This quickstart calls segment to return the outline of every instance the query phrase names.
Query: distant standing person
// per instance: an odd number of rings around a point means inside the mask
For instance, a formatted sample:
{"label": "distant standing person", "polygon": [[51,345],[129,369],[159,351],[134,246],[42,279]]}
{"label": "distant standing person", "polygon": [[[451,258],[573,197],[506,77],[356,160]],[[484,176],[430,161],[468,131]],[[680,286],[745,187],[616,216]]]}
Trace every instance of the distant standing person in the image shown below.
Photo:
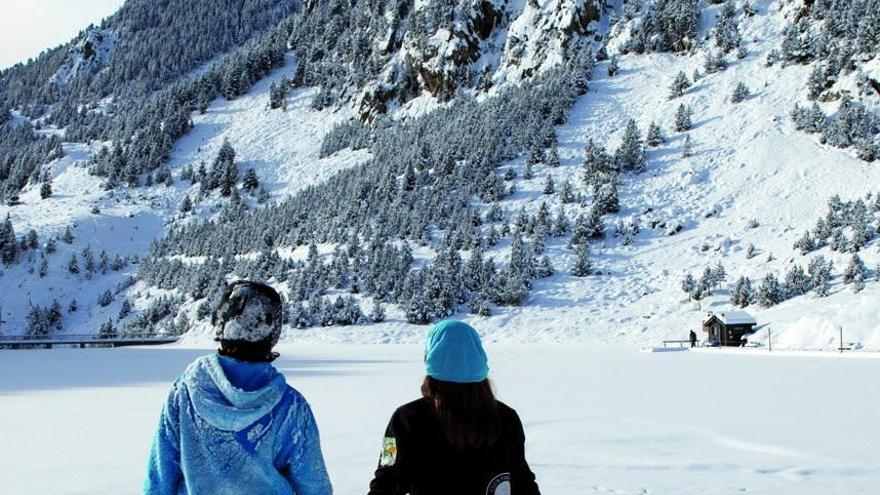
{"label": "distant standing person", "polygon": [[539,488],[525,458],[523,428],[516,411],[495,399],[488,377],[488,361],[477,332],[464,322],[446,319],[435,325],[428,335],[425,353],[426,376],[421,388],[422,398],[402,406],[394,413],[384,435],[378,468],[370,485],[369,495],[540,495]]}
{"label": "distant standing person", "polygon": [[229,285],[211,317],[221,347],[217,353],[196,359],[172,386],[162,411],[150,454],[143,494],[229,494],[238,493],[300,495],[332,495],[332,490],[320,447],[318,429],[309,405],[299,392],[287,385],[284,378],[271,363],[279,355],[272,350],[281,335],[282,303],[277,291],[263,284],[241,281]]}
{"label": "distant standing person", "polygon": [[689,334],[690,345],[691,347],[692,348],[696,347],[697,339],[697,335],[694,330],[691,330]]}

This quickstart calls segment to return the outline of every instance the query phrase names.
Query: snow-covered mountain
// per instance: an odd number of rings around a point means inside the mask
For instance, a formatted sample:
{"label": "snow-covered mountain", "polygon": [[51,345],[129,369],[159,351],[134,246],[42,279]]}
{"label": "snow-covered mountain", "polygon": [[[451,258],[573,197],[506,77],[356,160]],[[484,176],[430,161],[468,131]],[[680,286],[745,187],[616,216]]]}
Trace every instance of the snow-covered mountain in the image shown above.
{"label": "snow-covered mountain", "polygon": [[[206,39],[212,24],[197,25],[174,40],[182,60],[162,54],[144,71],[122,51],[156,22],[148,2],[131,1],[115,16],[63,47],[2,74],[0,107],[11,109],[0,129],[4,200],[0,225],[2,333],[185,332],[193,339],[207,339],[209,301],[228,277],[269,279],[289,300],[289,339],[379,342],[418,341],[424,328],[412,325],[452,314],[471,320],[494,341],[579,341],[644,345],[694,329],[706,313],[745,305],[762,326],[755,338],[793,347],[834,347],[840,325],[849,341],[880,348],[880,239],[880,169],[873,161],[878,149],[880,82],[877,36],[880,15],[874,2],[795,1],[591,0],[339,2],[229,1],[239,24],[225,24],[223,39]],[[213,10],[200,2],[193,12]]]}

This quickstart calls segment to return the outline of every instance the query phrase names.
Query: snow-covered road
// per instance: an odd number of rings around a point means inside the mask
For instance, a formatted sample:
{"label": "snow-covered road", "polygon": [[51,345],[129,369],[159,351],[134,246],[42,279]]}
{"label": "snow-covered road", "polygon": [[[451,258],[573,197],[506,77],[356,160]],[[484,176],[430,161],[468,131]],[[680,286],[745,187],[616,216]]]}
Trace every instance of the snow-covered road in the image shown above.
{"label": "snow-covered road", "polygon": [[[498,396],[521,412],[528,439],[527,454],[545,494],[627,493],[869,493],[880,483],[880,430],[876,426],[880,405],[875,393],[880,359],[837,359],[694,353],[643,354],[633,351],[562,346],[488,346]],[[27,351],[0,351],[0,494],[137,493],[156,417],[169,384],[190,361],[209,349],[164,348]],[[336,494],[365,494],[386,422],[394,407],[417,396],[422,373],[421,350],[418,346],[348,346],[286,346],[277,364],[292,384],[303,392],[314,406]]]}

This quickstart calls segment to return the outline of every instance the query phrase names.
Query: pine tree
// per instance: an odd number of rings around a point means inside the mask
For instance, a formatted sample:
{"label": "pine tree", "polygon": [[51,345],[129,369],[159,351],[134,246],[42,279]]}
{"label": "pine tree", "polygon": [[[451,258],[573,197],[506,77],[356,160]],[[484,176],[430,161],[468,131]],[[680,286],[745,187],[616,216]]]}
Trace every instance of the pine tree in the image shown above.
{"label": "pine tree", "polygon": [[697,286],[697,282],[695,278],[689,272],[681,282],[681,288],[689,297],[694,291]]}
{"label": "pine tree", "polygon": [[810,288],[810,281],[803,269],[800,265],[793,264],[786,273],[784,278],[785,292],[787,297],[796,297],[805,294]]}
{"label": "pine tree", "polygon": [[646,167],[646,155],[640,132],[634,119],[630,119],[624,132],[622,143],[615,153],[615,161],[618,167],[624,170],[631,170],[638,173],[644,171]]}
{"label": "pine tree", "polygon": [[270,85],[269,98],[270,96],[269,107],[271,109],[281,108],[282,110],[286,110],[287,93],[289,89],[290,85],[289,81],[283,77],[279,84],[271,83]]}
{"label": "pine tree", "polygon": [[736,86],[731,96],[731,102],[735,104],[739,103],[745,100],[749,97],[750,93],[749,89],[744,83],[740,81]]}
{"label": "pine tree", "polygon": [[508,305],[517,306],[521,305],[528,294],[531,284],[531,279],[533,268],[533,262],[530,250],[527,249],[520,235],[516,234],[512,238],[509,262],[504,274],[499,292],[499,303]]}
{"label": "pine tree", "polygon": [[659,125],[652,121],[649,126],[647,134],[646,142],[649,147],[656,147],[664,143],[665,143],[665,138],[663,135],[662,129]]}
{"label": "pine tree", "polygon": [[769,272],[764,278],[757,292],[756,299],[759,304],[765,307],[770,307],[783,301],[783,293],[782,288],[776,276]]}
{"label": "pine tree", "polygon": [[582,168],[582,180],[585,186],[589,187],[594,186],[601,181],[601,175],[607,173],[611,167],[611,160],[606,150],[602,147],[598,145],[590,138],[587,143],[584,150],[585,158]]}
{"label": "pine tree", "polygon": [[98,305],[102,307],[105,307],[112,303],[114,298],[112,292],[109,290],[105,290],[99,297],[97,301]]}
{"label": "pine tree", "polygon": [[248,168],[244,176],[242,184],[243,189],[247,192],[252,193],[257,190],[260,185],[260,183],[256,173],[253,168]]}
{"label": "pine tree", "polygon": [[430,320],[430,313],[428,307],[428,302],[420,290],[415,292],[406,305],[405,310],[407,321],[414,324],[427,324]]}
{"label": "pine tree", "polygon": [[62,309],[60,303],[54,298],[50,307],[46,311],[46,315],[47,323],[51,329],[60,330],[63,328],[62,316],[63,317]]}
{"label": "pine tree", "polygon": [[29,250],[36,250],[39,246],[38,235],[35,229],[30,229],[28,232],[26,245]]}
{"label": "pine tree", "polygon": [[27,326],[26,330],[29,337],[37,339],[48,337],[50,330],[46,313],[39,306],[32,305],[26,318],[26,322]]}
{"label": "pine tree", "polygon": [[76,299],[72,299],[69,304],[67,309],[68,313],[73,313],[77,311],[78,307],[78,305]]}
{"label": "pine tree", "polygon": [[469,297],[468,304],[470,312],[477,315],[487,317],[492,315],[490,300],[483,292],[472,292]]}
{"label": "pine tree", "polygon": [[604,229],[604,224],[602,220],[603,211],[602,210],[602,205],[594,203],[591,207],[584,226],[584,231],[589,239],[600,239],[605,237]]}
{"label": "pine tree", "polygon": [[538,261],[535,267],[535,276],[538,278],[546,278],[552,276],[555,272],[555,270],[549,256],[544,254]]}
{"label": "pine tree", "polygon": [[99,260],[98,267],[99,271],[103,274],[106,274],[108,268],[110,263],[106,251],[102,250],[99,256]]}
{"label": "pine tree", "polygon": [[817,246],[810,232],[806,230],[803,235],[796,241],[793,247],[801,252],[802,255],[805,255],[815,250]]}
{"label": "pine tree", "polygon": [[716,45],[725,53],[741,46],[742,39],[735,16],[736,11],[732,0],[728,0],[724,5],[721,12],[718,16],[716,22],[714,36]]}
{"label": "pine tree", "polygon": [[103,339],[112,339],[118,336],[117,332],[114,326],[112,318],[107,318],[109,319],[100,326],[98,334],[98,338]]}
{"label": "pine tree", "polygon": [[676,131],[680,132],[684,132],[689,131],[692,127],[692,120],[691,122],[692,111],[687,105],[682,104],[677,108],[674,124]]}
{"label": "pine tree", "polygon": [[523,174],[523,179],[527,180],[531,180],[534,176],[533,171],[533,167],[531,162],[527,161],[524,167]]}
{"label": "pine tree", "polygon": [[751,281],[748,277],[742,276],[737,280],[731,296],[731,303],[740,307],[747,307],[753,300],[755,296],[752,287]]}
{"label": "pine tree", "polygon": [[816,64],[813,69],[807,83],[808,93],[808,97],[811,101],[815,101],[827,87],[827,78],[825,74],[825,70],[820,65]]}
{"label": "pine tree", "polygon": [[713,74],[725,70],[727,66],[727,63],[724,57],[724,52],[717,53],[713,53],[709,52],[711,53],[707,53],[704,64],[704,69],[707,74]]}
{"label": "pine tree", "polygon": [[832,267],[831,263],[825,259],[823,255],[818,255],[810,260],[807,271],[809,276],[810,286],[814,293],[818,297],[823,297],[827,296],[829,292]]}
{"label": "pine tree", "polygon": [[711,267],[706,267],[699,281],[699,285],[702,293],[708,295],[712,295],[712,289],[714,285],[714,275],[713,271]]}
{"label": "pine tree", "polygon": [[123,320],[131,314],[132,308],[131,304],[128,299],[124,299],[121,306],[117,317],[117,321]]}
{"label": "pine tree", "polygon": [[[609,178],[608,182],[603,184],[595,191],[593,208],[600,214],[618,213],[620,209],[618,185],[618,181],[616,175]],[[601,229],[601,225],[597,225]]]}
{"label": "pine tree", "polygon": [[68,270],[70,274],[76,274],[80,273],[80,270],[77,258],[75,253],[72,253],[68,263]]}
{"label": "pine tree", "polygon": [[52,187],[50,181],[42,182],[40,189],[40,195],[41,199],[45,199],[49,198],[52,194]]}
{"label": "pine tree", "polygon": [[235,164],[236,152],[227,138],[225,138],[212,164],[211,171],[204,184],[209,190],[221,186],[224,190],[224,196],[231,194],[231,189],[234,188],[237,178],[237,170]]}
{"label": "pine tree", "polygon": [[807,20],[803,18],[796,24],[791,24],[786,28],[781,47],[781,55],[784,60],[800,63],[805,63],[809,61],[813,58],[812,48],[813,44],[808,28],[806,24]]}
{"label": "pine tree", "polygon": [[838,228],[833,231],[830,246],[833,251],[841,252],[842,253],[848,251],[850,244],[846,236],[841,228]]}
{"label": "pine tree", "polygon": [[550,149],[549,153],[547,157],[547,161],[546,163],[548,167],[553,168],[557,168],[561,165],[560,160],[558,154],[557,146],[554,144]]}
{"label": "pine tree", "polygon": [[712,268],[711,274],[712,286],[719,287],[727,278],[727,273],[724,267],[719,260],[713,270]]}
{"label": "pine tree", "polygon": [[576,201],[573,187],[570,181],[567,178],[563,183],[561,188],[559,197],[562,204],[570,204]]}
{"label": "pine tree", "polygon": [[691,87],[692,83],[688,79],[686,75],[683,71],[680,71],[672,82],[669,87],[669,99],[671,100],[683,96],[686,90]]}
{"label": "pine tree", "polygon": [[846,268],[843,274],[843,282],[848,285],[852,285],[854,292],[860,292],[864,287],[864,283],[867,277],[867,271],[863,261],[861,259],[857,254],[853,254],[849,264]]}
{"label": "pine tree", "polygon": [[577,248],[575,263],[570,274],[577,277],[584,277],[589,276],[592,272],[592,265],[589,252],[589,243],[584,242],[579,244]]}
{"label": "pine tree", "polygon": [[547,195],[551,195],[556,192],[555,185],[552,175],[548,174],[543,191],[543,194]]}
{"label": "pine tree", "polygon": [[187,213],[193,210],[193,204],[191,199],[189,195],[185,195],[179,207],[179,211],[182,213]]}
{"label": "pine tree", "polygon": [[67,226],[61,240],[67,244],[71,244],[74,242],[75,238],[69,226]]}
{"label": "pine tree", "polygon": [[532,165],[544,162],[546,158],[543,146],[542,146],[537,139],[534,139],[529,146],[527,162]]}
{"label": "pine tree", "polygon": [[555,237],[560,237],[569,231],[570,226],[567,217],[564,206],[560,205],[556,216],[551,229],[551,234]]}
{"label": "pine tree", "polygon": [[84,268],[87,274],[91,274],[95,272],[96,268],[94,256],[92,250],[88,244],[82,251],[82,255],[84,263]]}
{"label": "pine tree", "polygon": [[6,265],[11,265],[18,259],[19,251],[19,246],[11,219],[10,215],[7,213],[6,219],[0,224],[0,260]]}
{"label": "pine tree", "polygon": [[619,62],[617,54],[611,56],[609,62],[607,70],[609,77],[612,77],[616,75],[619,69]]}
{"label": "pine tree", "polygon": [[221,195],[228,197],[232,196],[235,191],[236,193],[236,184],[238,175],[237,168],[233,162],[229,162],[224,170],[220,180],[220,191]]}

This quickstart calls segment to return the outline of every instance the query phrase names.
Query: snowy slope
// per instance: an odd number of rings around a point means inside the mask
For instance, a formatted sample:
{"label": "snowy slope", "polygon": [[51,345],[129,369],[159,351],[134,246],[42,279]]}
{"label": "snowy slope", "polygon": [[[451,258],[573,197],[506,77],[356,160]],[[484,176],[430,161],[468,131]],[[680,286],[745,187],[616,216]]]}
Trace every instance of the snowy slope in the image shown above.
{"label": "snowy slope", "polygon": [[[97,297],[107,289],[114,293],[121,282],[137,274],[137,265],[130,265],[119,273],[111,271],[88,278],[82,273],[74,275],[67,271],[70,256],[89,246],[96,256],[104,249],[110,257],[144,255],[152,241],[159,238],[167,227],[182,219],[178,211],[179,204],[193,186],[177,177],[183,165],[198,166],[200,160],[210,164],[224,138],[228,138],[236,149],[240,173],[253,166],[273,198],[279,198],[322,180],[337,170],[354,165],[369,157],[366,152],[344,152],[325,159],[317,158],[322,136],[338,121],[351,115],[345,110],[315,112],[309,107],[315,89],[309,88],[291,91],[286,112],[268,109],[269,85],[292,71],[294,62],[290,59],[287,65],[256,84],[249,93],[231,101],[216,99],[204,115],[193,115],[194,129],[176,144],[171,159],[175,181],[172,187],[160,186],[132,189],[123,188],[109,192],[103,190],[101,178],[89,174],[85,164],[90,153],[96,153],[100,145],[87,146],[75,143],[64,143],[66,156],[48,165],[52,177],[53,195],[47,200],[40,200],[38,185],[25,190],[21,196],[22,204],[14,207],[0,205],[0,219],[9,214],[19,237],[34,229],[40,234],[41,246],[51,237],[60,236],[69,225],[76,239],[72,245],[59,241],[56,252],[48,256],[49,271],[45,279],[35,275],[41,260],[31,251],[26,253],[24,262],[1,268],[0,333],[13,335],[25,333],[25,318],[31,304],[46,307],[55,299],[66,309],[72,299],[77,299],[78,312],[64,314],[64,330],[58,335],[93,333],[108,318],[116,319],[123,297],[117,297],[107,308],[96,305]],[[138,310],[146,308],[140,293],[142,287],[137,286],[125,294]],[[200,208],[203,214],[211,214],[219,202],[209,197]],[[93,207],[98,207],[100,214],[92,213]]]}
{"label": "snowy slope", "polygon": [[[573,253],[557,240],[548,240],[548,251],[559,274],[538,282],[524,308],[500,308],[492,318],[466,317],[494,341],[577,341],[647,345],[669,338],[685,338],[689,329],[698,327],[705,312],[731,309],[728,286],[742,274],[757,282],[769,271],[780,277],[792,260],[805,267],[807,259],[794,251],[791,244],[824,213],[828,199],[837,193],[852,201],[880,188],[880,167],[856,159],[849,151],[821,145],[814,138],[794,130],[788,114],[796,102],[802,102],[809,66],[765,67],[765,55],[779,46],[779,34],[788,22],[776,1],[752,2],[760,14],[741,23],[749,54],[743,61],[731,56],[728,70],[704,77],[682,97],[669,102],[668,86],[679,69],[689,75],[703,66],[703,55],[623,55],[619,74],[607,77],[605,63],[597,67],[589,92],[576,103],[566,124],[557,128],[562,168],[536,167],[534,180],[516,180],[517,194],[500,204],[513,214],[522,206],[534,212],[545,199],[555,213],[554,198],[541,194],[548,174],[553,175],[558,188],[566,178],[583,191],[579,178],[584,145],[588,137],[615,149],[628,119],[635,118],[643,132],[652,120],[663,126],[668,143],[648,152],[648,172],[623,177],[620,218],[641,217],[642,232],[631,247],[612,237],[594,248],[594,260],[601,275],[577,279],[566,274],[574,262]],[[861,294],[855,295],[836,278],[829,298],[819,299],[807,294],[766,310],[754,304],[748,308],[764,329],[754,340],[765,341],[766,329],[787,334],[776,346],[829,348],[837,344],[837,326],[846,327],[846,341],[861,342],[868,348],[880,349],[880,315],[873,308],[880,297],[880,284],[872,280]],[[423,330],[411,328],[392,314],[391,322],[367,327],[295,331],[288,338],[345,341],[419,341]],[[728,272],[725,288],[700,303],[688,302],[679,285],[685,273],[699,273],[721,261]],[[682,159],[684,134],[673,132],[672,120],[679,102],[694,109],[694,156]],[[662,229],[646,229],[649,219],[681,222],[685,230],[671,237]],[[751,89],[752,97],[737,105],[728,102],[735,84],[741,80]],[[832,260],[838,275],[852,255],[831,252],[827,247],[820,252]],[[880,261],[876,244],[859,254],[870,268]],[[508,246],[502,243],[485,255],[505,260]],[[708,25],[718,7],[704,11],[704,31]],[[755,244],[759,256],[746,260],[747,245]],[[522,170],[521,160],[503,166]],[[761,224],[755,229],[746,228],[752,218]]]}
{"label": "snowy slope", "polygon": [[[685,231],[669,238],[663,230],[643,231],[633,246],[626,247],[611,239],[597,258],[597,268],[607,274],[583,280],[559,277],[537,292],[537,308],[525,310],[515,318],[532,331],[551,331],[565,339],[576,337],[602,341],[619,340],[646,343],[668,337],[683,337],[688,329],[697,326],[704,310],[729,308],[728,291],[703,301],[702,309],[687,303],[678,283],[686,272],[698,273],[720,260],[727,270],[729,283],[742,274],[757,280],[770,270],[780,276],[791,259],[807,264],[790,246],[824,213],[827,200],[835,193],[852,200],[878,190],[880,167],[860,161],[846,151],[820,145],[812,138],[794,130],[787,113],[802,97],[809,67],[764,67],[764,55],[776,47],[785,19],[774,10],[776,2],[753,2],[760,14],[742,25],[750,54],[745,60],[733,60],[726,71],[703,78],[681,98],[668,102],[667,87],[679,69],[690,75],[697,67],[702,71],[703,57],[660,54],[621,57],[621,73],[610,79],[600,65],[590,91],[575,105],[568,123],[557,130],[563,168],[552,172],[558,186],[566,176],[576,183],[585,138],[590,137],[614,150],[628,118],[635,118],[643,131],[652,120],[662,125],[669,142],[648,153],[648,172],[623,179],[621,216],[638,215],[683,223]],[[786,329],[817,306],[841,307],[853,300],[840,283],[833,289],[841,295],[822,302],[807,295],[767,311],[750,306],[760,323]],[[694,157],[681,159],[684,135],[672,132],[674,112],[681,101],[694,109]],[[525,186],[517,186],[524,203],[540,201],[545,175],[540,172]],[[879,320],[861,320],[852,339],[864,341],[880,336]],[[752,89],[752,97],[736,106],[728,101],[735,84],[741,80]],[[833,254],[826,248],[822,253],[831,256],[839,272],[848,262],[850,254]],[[880,284],[870,283],[860,298],[878,300]],[[880,258],[875,247],[861,255],[871,268]],[[847,327],[847,315],[840,311],[828,321]],[[744,250],[752,242],[760,255],[747,261]],[[746,229],[749,219],[758,219],[760,228]],[[498,326],[503,333],[507,323],[502,317]],[[572,262],[561,255],[561,268]],[[768,254],[773,253],[776,261],[767,262]]]}

